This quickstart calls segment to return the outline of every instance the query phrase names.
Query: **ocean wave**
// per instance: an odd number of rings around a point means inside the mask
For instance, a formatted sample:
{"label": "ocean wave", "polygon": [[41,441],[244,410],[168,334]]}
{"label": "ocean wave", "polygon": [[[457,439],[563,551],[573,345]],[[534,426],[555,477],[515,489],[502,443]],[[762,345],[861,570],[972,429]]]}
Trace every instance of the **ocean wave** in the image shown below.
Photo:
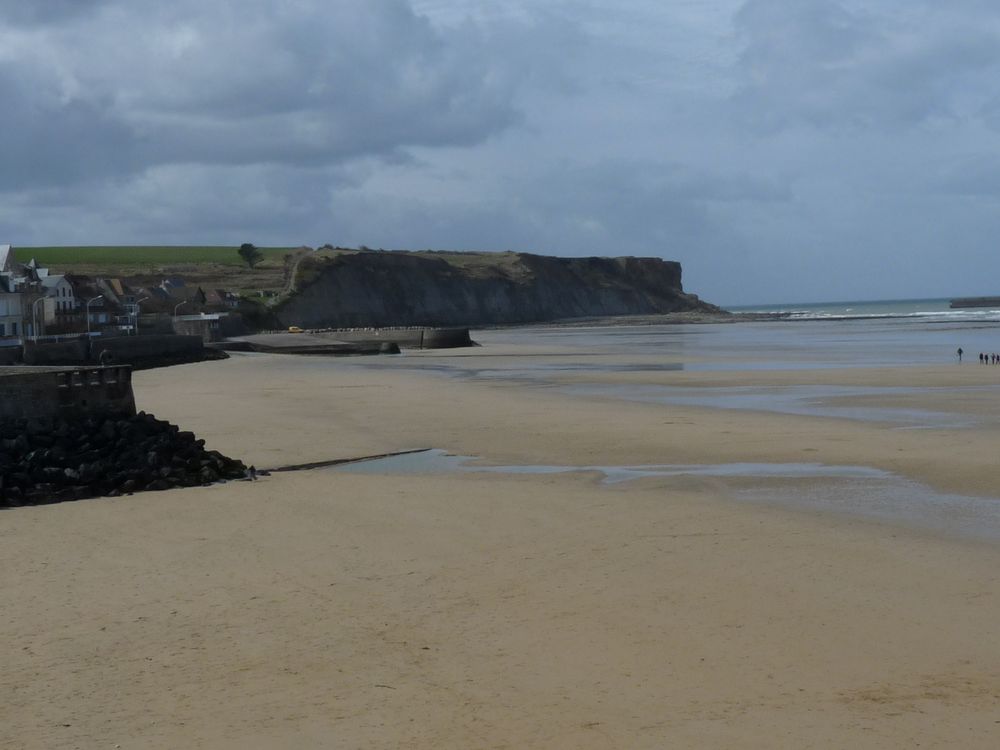
{"label": "ocean wave", "polygon": [[1000,310],[972,310],[895,312],[853,311],[833,312],[809,310],[783,310],[772,312],[794,320],[852,320],[875,319],[917,319],[928,321],[954,322],[959,321],[982,322],[1000,322]]}

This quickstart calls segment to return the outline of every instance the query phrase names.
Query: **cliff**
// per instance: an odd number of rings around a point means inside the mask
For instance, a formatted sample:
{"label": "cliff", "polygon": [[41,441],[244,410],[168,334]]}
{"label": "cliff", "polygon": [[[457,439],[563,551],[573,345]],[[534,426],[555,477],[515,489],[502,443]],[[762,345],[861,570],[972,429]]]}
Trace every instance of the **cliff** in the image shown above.
{"label": "cliff", "polygon": [[463,326],[517,324],[570,318],[658,314],[683,311],[723,312],[682,289],[680,263],[654,258],[561,258],[520,253],[344,252],[329,256],[317,255],[303,259],[297,269],[291,293],[272,310],[281,326],[321,327],[388,326]]}

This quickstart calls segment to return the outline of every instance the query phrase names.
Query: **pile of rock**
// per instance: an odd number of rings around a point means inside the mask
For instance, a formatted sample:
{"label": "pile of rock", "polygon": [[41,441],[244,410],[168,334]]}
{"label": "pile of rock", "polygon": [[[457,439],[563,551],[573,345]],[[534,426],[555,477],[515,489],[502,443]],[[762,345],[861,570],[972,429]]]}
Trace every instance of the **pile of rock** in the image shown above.
{"label": "pile of rock", "polygon": [[170,423],[142,412],[128,417],[86,417],[70,420],[10,420],[0,423],[0,505],[14,506],[55,502],[101,496],[114,496],[147,490],[161,490],[210,484],[221,480],[245,478],[247,470],[242,462],[204,448],[204,441]]}

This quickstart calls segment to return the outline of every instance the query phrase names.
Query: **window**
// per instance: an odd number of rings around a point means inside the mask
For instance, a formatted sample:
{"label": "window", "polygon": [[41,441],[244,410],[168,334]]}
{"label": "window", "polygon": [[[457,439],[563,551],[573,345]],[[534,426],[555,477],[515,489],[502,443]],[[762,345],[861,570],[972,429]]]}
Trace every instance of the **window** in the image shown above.
{"label": "window", "polygon": [[6,334],[6,327],[4,323],[0,323],[0,336],[5,336]]}
{"label": "window", "polygon": [[17,334],[17,327],[18,327],[16,322],[12,322],[11,325],[11,335],[16,336]]}

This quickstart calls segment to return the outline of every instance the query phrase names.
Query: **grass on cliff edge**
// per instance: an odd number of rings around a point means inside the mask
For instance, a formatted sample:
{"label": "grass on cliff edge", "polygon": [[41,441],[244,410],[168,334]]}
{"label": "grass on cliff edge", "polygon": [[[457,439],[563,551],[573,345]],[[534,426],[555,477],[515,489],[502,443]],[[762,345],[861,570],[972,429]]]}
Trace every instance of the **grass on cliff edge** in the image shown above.
{"label": "grass on cliff edge", "polygon": [[[26,262],[33,257],[41,265],[56,269],[62,266],[100,266],[110,270],[117,267],[132,267],[145,265],[170,266],[193,264],[212,264],[237,266],[246,265],[238,253],[238,246],[66,246],[32,247],[16,246],[15,251],[20,262]],[[284,255],[295,248],[257,247],[264,255],[263,261],[276,260],[280,263]]]}

